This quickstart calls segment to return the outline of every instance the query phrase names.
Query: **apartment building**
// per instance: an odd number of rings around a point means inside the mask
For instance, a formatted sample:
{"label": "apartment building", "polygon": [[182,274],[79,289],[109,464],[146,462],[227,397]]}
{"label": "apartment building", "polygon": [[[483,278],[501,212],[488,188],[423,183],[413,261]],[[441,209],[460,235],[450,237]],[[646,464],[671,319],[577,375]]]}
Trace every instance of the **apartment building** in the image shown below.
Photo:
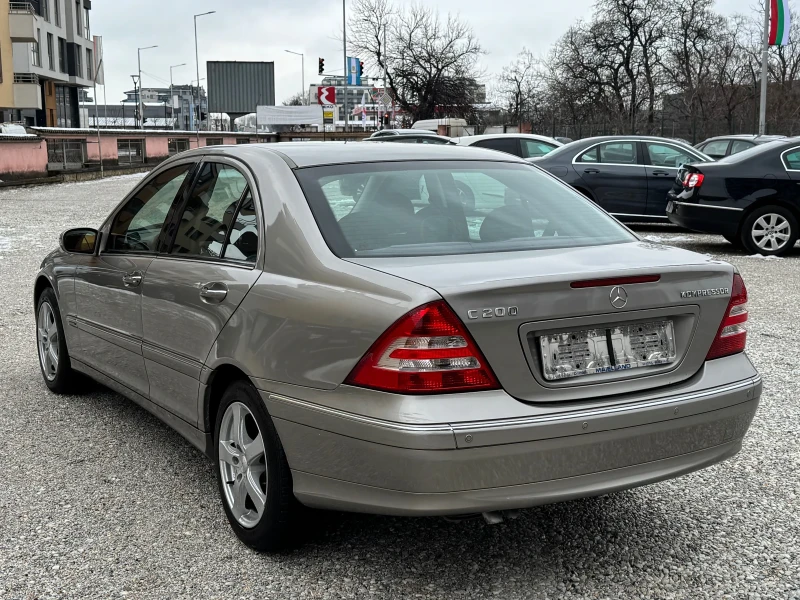
{"label": "apartment building", "polygon": [[[7,48],[10,41],[12,58],[10,72],[13,76],[13,106],[6,106],[0,90],[0,111],[7,120],[21,121],[27,125],[58,127],[78,127],[80,123],[78,89],[92,86],[94,60],[90,22],[91,0],[0,0],[0,50],[3,68],[2,81],[6,82]],[[4,15],[8,15],[8,31],[3,30]],[[12,111],[1,111],[10,107]]]}

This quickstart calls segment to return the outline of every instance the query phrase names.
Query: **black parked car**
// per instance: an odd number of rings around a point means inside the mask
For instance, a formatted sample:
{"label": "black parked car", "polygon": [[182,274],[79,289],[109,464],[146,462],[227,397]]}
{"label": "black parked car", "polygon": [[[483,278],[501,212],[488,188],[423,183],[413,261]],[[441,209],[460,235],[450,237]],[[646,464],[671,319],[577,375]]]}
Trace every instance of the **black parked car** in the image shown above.
{"label": "black parked car", "polygon": [[670,193],[667,214],[671,222],[697,231],[722,235],[733,244],[744,247],[748,252],[766,255],[782,255],[790,251],[798,239],[798,223],[800,219],[800,137],[770,142],[708,164],[687,164],[680,172]]}
{"label": "black parked car", "polygon": [[769,142],[786,138],[785,136],[775,135],[764,135],[760,136],[742,134],[744,135],[735,135],[721,136],[710,138],[696,145],[696,148],[714,160],[718,160],[727,156],[732,155]]}
{"label": "black parked car", "polygon": [[622,221],[633,222],[666,221],[667,194],[671,188],[679,169],[684,164],[712,160],[689,145],[663,138],[640,136],[607,136],[580,140],[564,145],[541,158],[528,159],[534,164],[550,172],[568,183]]}

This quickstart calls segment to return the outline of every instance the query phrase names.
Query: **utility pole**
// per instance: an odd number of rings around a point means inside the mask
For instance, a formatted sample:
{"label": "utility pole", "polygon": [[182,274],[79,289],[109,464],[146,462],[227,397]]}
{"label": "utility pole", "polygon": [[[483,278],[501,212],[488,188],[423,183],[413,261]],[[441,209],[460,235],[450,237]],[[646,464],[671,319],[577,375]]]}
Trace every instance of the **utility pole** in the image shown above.
{"label": "utility pole", "polygon": [[159,47],[156,45],[146,47],[137,49],[138,59],[138,69],[139,91],[138,100],[137,104],[139,108],[139,112],[141,129],[144,129],[144,119],[143,102],[141,98],[142,85],[141,84],[141,51],[144,50],[156,48]]}
{"label": "utility pole", "polygon": [[198,88],[198,117],[196,127],[196,135],[197,147],[200,147],[200,138],[199,134],[200,130],[200,112],[201,114],[200,105],[200,87],[199,64],[199,55],[197,29],[197,17],[213,14],[217,11],[211,11],[203,13],[194,15],[194,30],[195,38],[196,60],[196,64]]}
{"label": "utility pole", "polygon": [[770,2],[765,0],[765,10],[764,29],[762,58],[760,107],[759,130],[759,135],[764,135],[766,130],[766,107],[767,95],[768,73],[769,45],[770,15]]}
{"label": "utility pole", "polygon": [[348,103],[348,90],[349,68],[347,55],[346,32],[346,0],[342,0],[343,22],[343,47],[344,69],[344,102],[343,106],[344,114],[344,132],[347,132],[348,122],[349,124]]}
{"label": "utility pole", "polygon": [[[131,75],[132,80],[134,85],[134,94],[137,107],[134,112],[134,129],[138,129],[139,127],[137,114],[136,114],[139,110],[139,94],[138,79],[138,75]],[[124,111],[124,105],[123,108]]]}

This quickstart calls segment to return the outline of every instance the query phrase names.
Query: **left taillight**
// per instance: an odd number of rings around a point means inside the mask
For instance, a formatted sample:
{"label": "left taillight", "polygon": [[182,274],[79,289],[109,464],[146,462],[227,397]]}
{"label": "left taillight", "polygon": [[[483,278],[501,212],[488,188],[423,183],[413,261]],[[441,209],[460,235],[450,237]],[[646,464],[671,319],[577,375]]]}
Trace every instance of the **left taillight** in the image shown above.
{"label": "left taillight", "polygon": [[747,305],[748,297],[746,287],[740,274],[734,273],[731,298],[716,337],[707,356],[706,361],[739,353],[745,351],[747,333],[746,326],[748,319],[748,310]]}
{"label": "left taillight", "polygon": [[704,175],[701,173],[691,172],[687,172],[684,177],[683,184],[684,187],[689,189],[698,188],[702,186],[704,179]]}
{"label": "left taillight", "polygon": [[346,384],[402,394],[426,394],[497,389],[499,385],[495,376],[479,349],[461,321],[444,301],[437,301],[414,309],[396,322],[379,337],[346,379]]}

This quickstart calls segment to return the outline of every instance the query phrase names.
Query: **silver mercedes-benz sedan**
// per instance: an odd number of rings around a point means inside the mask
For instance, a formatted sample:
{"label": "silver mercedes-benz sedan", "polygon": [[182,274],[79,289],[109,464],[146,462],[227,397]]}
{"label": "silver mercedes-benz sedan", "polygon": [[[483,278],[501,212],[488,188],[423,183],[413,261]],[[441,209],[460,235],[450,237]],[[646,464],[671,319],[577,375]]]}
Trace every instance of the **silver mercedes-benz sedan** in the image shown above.
{"label": "silver mercedes-benz sedan", "polygon": [[98,228],[69,229],[43,263],[34,285],[38,351],[45,384],[56,393],[69,392],[83,375],[99,381],[151,411],[214,460],[223,507],[234,531],[245,544],[262,551],[282,548],[294,538],[303,506],[394,515],[483,515],[492,522],[506,511],[625,489],[670,478],[720,462],[738,452],[761,397],[761,379],[745,354],[748,292],[734,267],[709,257],[645,242],[561,181],[514,156],[475,148],[390,144],[294,143],[204,148],[174,156],[145,177]]}

